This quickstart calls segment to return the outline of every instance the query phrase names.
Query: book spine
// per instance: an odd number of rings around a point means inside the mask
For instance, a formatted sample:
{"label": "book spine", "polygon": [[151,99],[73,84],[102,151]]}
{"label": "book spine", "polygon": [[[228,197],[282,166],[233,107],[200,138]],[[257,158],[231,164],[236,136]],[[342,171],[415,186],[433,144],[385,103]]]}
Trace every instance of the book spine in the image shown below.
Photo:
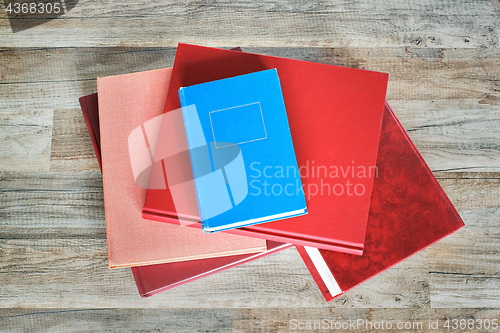
{"label": "book spine", "polygon": [[[190,110],[189,106],[187,102],[183,87],[181,87],[178,92],[180,102],[182,110],[183,121],[186,135],[187,142],[191,163],[191,167],[196,166],[196,154],[193,154],[192,149],[194,148],[192,143],[193,139],[190,126],[189,127]],[[205,222],[205,216],[203,207],[202,196],[200,192],[200,188],[197,182],[196,176],[194,173],[193,169],[193,180],[198,204],[201,223],[203,231],[208,227]]]}
{"label": "book spine", "polygon": [[93,112],[97,114],[97,104],[93,105],[88,105],[88,101],[90,101],[95,94],[95,98],[97,101],[97,94],[95,93],[90,95],[84,96],[79,98],[79,102],[89,134],[94,150],[99,166],[102,172],[102,163],[100,151],[100,147],[97,140],[96,136],[96,132],[94,131],[94,127],[90,119],[90,114]]}
{"label": "book spine", "polygon": [[144,285],[144,282],[141,274],[141,270],[136,267],[131,267],[133,274],[137,288],[140,295],[140,296],[144,298],[149,296],[147,291]]}

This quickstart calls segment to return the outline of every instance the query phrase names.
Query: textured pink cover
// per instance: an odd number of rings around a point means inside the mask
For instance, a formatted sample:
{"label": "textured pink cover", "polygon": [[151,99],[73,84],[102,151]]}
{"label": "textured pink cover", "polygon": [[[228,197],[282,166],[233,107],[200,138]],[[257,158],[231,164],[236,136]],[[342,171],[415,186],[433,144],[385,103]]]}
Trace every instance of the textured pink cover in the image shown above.
{"label": "textured pink cover", "polygon": [[147,189],[137,186],[130,163],[128,141],[130,133],[150,119],[162,114],[165,103],[172,70],[169,68],[102,78],[97,79],[101,147],[106,226],[108,245],[108,264],[110,268],[153,264],[258,252],[266,250],[266,240],[226,234],[206,234],[199,230],[143,220],[141,213]]}
{"label": "textured pink cover", "polygon": [[[464,223],[422,157],[419,153],[387,103],[386,104],[384,114],[377,164],[379,175],[375,178],[367,229],[364,254],[360,257],[331,251],[319,250],[341,290],[345,292],[463,227]],[[330,293],[304,248],[297,246],[299,252],[327,301],[337,296]]]}

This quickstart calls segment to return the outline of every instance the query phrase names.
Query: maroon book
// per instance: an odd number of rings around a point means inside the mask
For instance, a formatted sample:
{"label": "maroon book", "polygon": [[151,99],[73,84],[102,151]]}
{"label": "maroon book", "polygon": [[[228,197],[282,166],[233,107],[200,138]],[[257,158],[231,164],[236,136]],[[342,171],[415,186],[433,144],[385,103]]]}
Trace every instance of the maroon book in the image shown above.
{"label": "maroon book", "polygon": [[386,102],[384,113],[377,163],[378,177],[375,178],[366,235],[364,254],[359,256],[298,246],[298,250],[325,298],[329,301],[445,237],[463,227],[464,223],[429,168]]}
{"label": "maroon book", "polygon": [[259,253],[238,255],[196,260],[133,267],[132,270],[139,292],[142,297],[148,297],[158,293],[213,274],[254,260],[280,251],[293,245],[285,244],[271,241],[267,241],[267,250]]}
{"label": "maroon book", "polygon": [[[138,290],[142,297],[147,297],[183,284],[242,264],[271,254],[292,246],[291,244],[285,244],[271,241],[267,241],[267,251],[251,254],[246,254],[187,261],[131,267]],[[100,153],[98,103],[97,93],[85,96],[79,99],[82,111],[99,164],[101,167],[101,160]]]}
{"label": "maroon book", "polygon": [[95,93],[79,98],[79,101],[86,124],[96,156],[99,166],[102,172],[102,163],[100,145],[100,128],[98,110],[98,97],[97,93]]}

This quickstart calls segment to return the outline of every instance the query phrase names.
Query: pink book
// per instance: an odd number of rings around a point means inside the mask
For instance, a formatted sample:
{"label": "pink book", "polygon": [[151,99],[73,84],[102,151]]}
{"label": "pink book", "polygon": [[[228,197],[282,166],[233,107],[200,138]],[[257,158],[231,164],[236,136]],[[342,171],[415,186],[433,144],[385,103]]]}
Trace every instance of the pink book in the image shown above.
{"label": "pink book", "polygon": [[155,147],[158,133],[156,117],[163,113],[172,70],[168,68],[143,72],[99,78],[97,82],[99,111],[100,133],[105,211],[108,248],[108,264],[110,268],[144,265],[254,253],[266,250],[266,240],[226,234],[205,234],[200,230],[144,220],[141,214],[147,190],[144,185],[144,179],[147,179],[151,153]]}

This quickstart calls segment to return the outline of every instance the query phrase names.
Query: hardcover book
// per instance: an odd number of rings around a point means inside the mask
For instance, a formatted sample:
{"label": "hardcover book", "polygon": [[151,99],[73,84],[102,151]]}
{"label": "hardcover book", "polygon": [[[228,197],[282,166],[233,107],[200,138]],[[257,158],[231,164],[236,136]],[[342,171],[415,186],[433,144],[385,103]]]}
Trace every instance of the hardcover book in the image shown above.
{"label": "hardcover book", "polygon": [[[362,254],[369,211],[388,76],[384,73],[247,53],[183,44],[179,44],[177,51],[164,114],[175,113],[180,107],[178,92],[179,88],[275,68],[279,74],[281,86],[307,206],[308,215],[229,230],[227,232],[360,255]],[[143,216],[148,219],[186,225],[201,228],[200,217],[191,205],[178,205],[173,198],[179,196],[176,189],[167,186],[162,189],[149,189],[144,206]],[[276,175],[282,173],[292,187],[294,178],[278,168],[267,168],[265,172]],[[256,166],[252,172],[264,172],[265,166]],[[188,160],[179,169],[192,169]],[[162,154],[156,151],[155,160],[162,160]],[[161,129],[160,137],[170,131]],[[164,183],[171,184],[167,178]]]}
{"label": "hardcover book", "polygon": [[102,164],[100,148],[100,132],[98,110],[98,97],[97,93],[93,93],[79,98],[79,101],[84,118],[91,140],[93,147],[99,166],[102,172]]}
{"label": "hardcover book", "polygon": [[[307,208],[300,178],[278,75],[276,69],[272,69],[182,88],[179,91],[198,204],[203,231],[212,232],[257,224],[307,214]],[[258,168],[267,169],[282,169],[289,173],[289,178],[265,172],[260,172]]]}
{"label": "hardcover book", "polygon": [[377,163],[379,175],[375,180],[365,243],[365,250],[363,256],[358,256],[306,247],[297,246],[299,252],[326,300],[329,301],[445,237],[463,227],[464,223],[429,168],[401,125],[387,103],[385,109]]}
{"label": "hardcover book", "polygon": [[156,145],[158,130],[156,117],[162,114],[171,75],[171,68],[100,78],[97,81],[103,180],[107,240],[108,244],[108,264],[110,268],[142,265],[198,259],[259,252],[267,249],[265,240],[226,234],[208,235],[198,230],[144,220],[141,215],[145,197],[144,179],[148,178],[151,151]]}
{"label": "hardcover book", "polygon": [[134,277],[139,293],[143,297],[148,297],[184,284],[243,264],[283,250],[292,246],[292,244],[279,243],[271,241],[267,241],[267,250],[259,253],[238,255],[187,261],[132,267]]}
{"label": "hardcover book", "polygon": [[[141,297],[148,297],[184,284],[225,270],[283,250],[292,246],[291,244],[284,244],[271,241],[267,241],[267,250],[265,251],[253,254],[245,254],[203,259],[150,265],[144,266],[131,267],[138,290]],[[85,96],[79,99],[90,137],[94,147],[99,165],[101,165],[99,133],[98,98],[97,93]]]}

